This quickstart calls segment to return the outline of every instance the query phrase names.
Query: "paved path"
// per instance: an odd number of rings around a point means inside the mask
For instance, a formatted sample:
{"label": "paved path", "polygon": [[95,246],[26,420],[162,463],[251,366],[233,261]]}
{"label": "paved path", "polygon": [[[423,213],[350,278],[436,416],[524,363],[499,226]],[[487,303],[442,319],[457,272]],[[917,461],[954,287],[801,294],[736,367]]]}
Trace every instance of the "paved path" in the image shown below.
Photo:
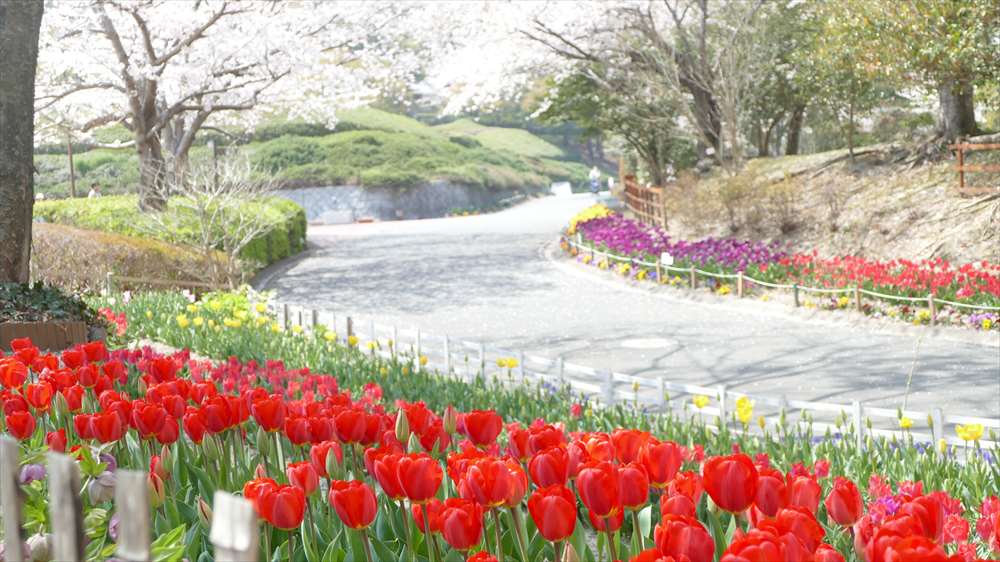
{"label": "paved path", "polygon": [[908,408],[924,410],[940,406],[946,413],[1000,417],[1000,334],[995,341],[984,335],[958,331],[937,336],[864,322],[837,322],[838,313],[816,313],[816,318],[805,319],[783,304],[700,297],[692,300],[685,291],[649,285],[633,286],[563,257],[552,241],[574,212],[592,203],[590,196],[539,199],[497,214],[474,217],[351,225],[310,227],[311,249],[304,255],[261,276],[263,287],[276,290],[279,300],[404,326],[419,326],[424,332],[482,341],[595,367],[695,384],[722,384],[746,392],[848,404],[853,399],[889,408],[901,407],[908,374],[913,369]]}

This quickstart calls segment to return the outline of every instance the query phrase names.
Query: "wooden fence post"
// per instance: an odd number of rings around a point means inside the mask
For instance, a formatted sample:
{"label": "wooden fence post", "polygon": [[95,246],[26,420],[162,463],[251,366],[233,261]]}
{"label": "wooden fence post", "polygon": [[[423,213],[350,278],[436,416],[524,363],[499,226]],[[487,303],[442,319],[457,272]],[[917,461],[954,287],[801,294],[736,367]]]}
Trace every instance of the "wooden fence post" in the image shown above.
{"label": "wooden fence post", "polygon": [[658,257],[656,260],[655,269],[656,267],[657,283],[659,284],[663,284],[662,274],[662,270],[661,259]]}
{"label": "wooden fence post", "polygon": [[795,308],[800,306],[799,284],[793,284],[793,294]]}
{"label": "wooden fence post", "polygon": [[106,291],[109,296],[111,295],[114,289],[113,272],[109,271],[106,274],[105,283],[105,287]]}
{"label": "wooden fence post", "polygon": [[665,379],[661,375],[658,381],[658,390],[659,394],[658,399],[660,405],[663,410],[666,410],[668,405],[667,396],[666,383]]}
{"label": "wooden fence post", "polygon": [[944,451],[942,451],[938,444],[945,436],[944,418],[941,408],[934,408],[931,412],[932,431],[933,439],[932,447],[934,448],[936,456],[940,458],[944,456]]}
{"label": "wooden fence post", "polygon": [[590,242],[591,263],[593,263],[595,259],[596,261],[596,256],[595,247],[593,242]]}
{"label": "wooden fence post", "polygon": [[605,396],[605,403],[607,407],[611,407],[615,405],[616,401],[615,382],[613,372],[609,370],[604,373],[604,383],[603,388]]}
{"label": "wooden fence post", "polygon": [[856,284],[854,288],[854,294],[856,307],[859,312],[863,312],[862,299],[862,295],[861,291],[860,284]]}
{"label": "wooden fence post", "polygon": [[52,559],[67,562],[85,561],[82,504],[80,495],[81,485],[80,473],[75,461],[70,457],[62,454],[49,452],[47,456],[47,466],[49,481],[49,515],[53,532],[52,549]]}
{"label": "wooden fence post", "polygon": [[300,327],[305,325],[304,324],[304,310],[301,306],[297,310],[297,323]]}
{"label": "wooden fence post", "polygon": [[319,323],[319,310],[315,309],[311,309],[311,327],[315,329],[315,328]]}
{"label": "wooden fence post", "polygon": [[347,315],[346,320],[346,332],[345,341],[350,338],[353,334],[353,321],[351,317]]}
{"label": "wooden fence post", "polygon": [[743,271],[737,271],[737,295],[740,299],[744,296],[745,287],[744,289],[744,275]]}
{"label": "wooden fence post", "polygon": [[283,303],[282,308],[282,325],[283,329],[287,330],[290,326],[290,308],[288,303]]}
{"label": "wooden fence post", "polygon": [[0,439],[0,505],[3,511],[4,549],[4,558],[9,562],[24,562],[22,546],[22,504],[21,491],[18,484],[19,469],[18,448],[18,441],[4,434]]}
{"label": "wooden fence post", "polygon": [[937,314],[937,308],[935,298],[932,292],[928,297],[928,303],[930,315],[930,325],[935,326],[937,322],[936,318]]}
{"label": "wooden fence post", "polygon": [[863,406],[859,400],[853,400],[852,403],[853,418],[856,432],[856,445],[860,451],[864,448],[865,440],[865,427],[863,424]]}
{"label": "wooden fence post", "polygon": [[690,282],[690,286],[693,290],[697,288],[697,276],[696,269],[693,265],[689,270]]}
{"label": "wooden fence post", "polygon": [[959,178],[959,184],[960,192],[965,186],[965,179],[964,156],[964,149],[960,144],[957,148],[957,167]]}
{"label": "wooden fence post", "polygon": [[116,478],[115,491],[115,510],[119,518],[119,526],[116,556],[126,562],[151,562],[151,540],[148,477],[145,472],[130,470],[117,470],[115,474]]}
{"label": "wooden fence post", "polygon": [[256,562],[258,553],[258,523],[252,504],[247,500],[218,490],[214,495],[212,523],[210,533],[210,541],[213,545],[216,560],[234,562]]}

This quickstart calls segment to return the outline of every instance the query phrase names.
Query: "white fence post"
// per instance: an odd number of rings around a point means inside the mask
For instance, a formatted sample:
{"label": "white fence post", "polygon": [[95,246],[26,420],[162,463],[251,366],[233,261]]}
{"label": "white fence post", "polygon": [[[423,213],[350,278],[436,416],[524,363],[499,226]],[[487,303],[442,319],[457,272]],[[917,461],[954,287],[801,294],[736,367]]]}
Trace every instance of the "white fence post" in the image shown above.
{"label": "white fence post", "polygon": [[369,328],[370,332],[369,335],[369,339],[372,341],[377,341],[375,323],[373,319],[371,319],[369,323]]}
{"label": "white fence post", "polygon": [[392,355],[395,359],[399,345],[398,335],[399,337],[398,328],[395,324],[392,327]]}
{"label": "white fence post", "polygon": [[522,383],[525,383],[526,381],[524,362],[524,352],[519,350],[518,355],[518,369],[520,377]]}
{"label": "white fence post", "polygon": [[865,432],[863,422],[863,407],[860,401],[853,399],[852,404],[853,417],[856,433],[856,445],[859,450],[864,448],[865,440]]}
{"label": "white fence post", "polygon": [[22,546],[22,501],[18,484],[19,461],[18,456],[18,441],[4,434],[0,439],[0,505],[3,511],[4,549],[5,560],[12,562],[24,562]]}
{"label": "white fence post", "polygon": [[717,385],[719,404],[720,427],[728,427],[727,406],[727,390],[726,385]]}
{"label": "white fence post", "polygon": [[485,345],[481,341],[479,344],[479,356],[480,372],[485,380],[486,376],[486,354]]}
{"label": "white fence post", "polygon": [[666,383],[665,379],[661,376],[658,380],[658,390],[659,394],[658,401],[662,409],[666,410],[668,405],[667,396]]}
{"label": "white fence post", "polygon": [[213,546],[216,560],[234,562],[256,562],[258,553],[258,523],[252,504],[247,500],[218,490],[214,495],[212,523],[210,533],[210,541]]}
{"label": "white fence post", "polygon": [[47,466],[49,481],[49,515],[53,532],[52,549],[52,559],[67,562],[85,560],[82,503],[80,495],[81,485],[80,473],[75,461],[70,457],[62,454],[49,452],[47,456]]}
{"label": "white fence post", "polygon": [[151,558],[151,540],[148,478],[145,472],[129,470],[118,470],[115,474],[116,478],[115,491],[115,510],[119,518],[119,526],[116,556],[125,562],[149,562]]}
{"label": "white fence post", "polygon": [[419,329],[415,329],[415,353],[418,359],[421,353],[422,346],[422,342],[421,333]]}
{"label": "white fence post", "polygon": [[607,407],[611,407],[616,403],[614,375],[612,371],[607,371],[604,375],[604,383],[603,388],[605,396],[605,402]]}
{"label": "white fence post", "polygon": [[936,456],[943,457],[944,453],[938,445],[941,439],[943,439],[945,434],[944,420],[943,411],[939,408],[934,408],[931,413],[931,417],[933,426],[932,429],[933,441],[932,445],[936,452]]}
{"label": "white fence post", "polygon": [[450,341],[449,336],[445,335],[443,339],[444,341],[444,346],[443,350],[444,358],[444,366],[446,375],[451,375],[451,360]]}
{"label": "white fence post", "polygon": [[566,382],[565,377],[565,359],[560,355],[557,359],[557,372],[561,387],[565,386]]}

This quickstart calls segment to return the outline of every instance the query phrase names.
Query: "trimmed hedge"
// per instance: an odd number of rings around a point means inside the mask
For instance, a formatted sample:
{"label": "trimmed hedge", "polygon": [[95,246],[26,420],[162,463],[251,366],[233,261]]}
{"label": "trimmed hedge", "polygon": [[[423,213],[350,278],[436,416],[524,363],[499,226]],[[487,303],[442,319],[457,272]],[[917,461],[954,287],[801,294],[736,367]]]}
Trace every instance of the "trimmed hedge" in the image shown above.
{"label": "trimmed hedge", "polygon": [[[179,218],[177,222],[183,225],[176,232],[170,233],[163,232],[152,219],[138,209],[136,196],[126,195],[87,199],[83,198],[37,202],[34,207],[34,215],[37,220],[133,237],[194,244],[197,234],[194,219]],[[254,215],[273,218],[278,226],[252,240],[241,252],[241,257],[264,266],[269,265],[303,250],[305,245],[306,223],[305,213],[295,202],[274,196],[265,203],[246,203]],[[168,213],[174,207],[168,207]]]}

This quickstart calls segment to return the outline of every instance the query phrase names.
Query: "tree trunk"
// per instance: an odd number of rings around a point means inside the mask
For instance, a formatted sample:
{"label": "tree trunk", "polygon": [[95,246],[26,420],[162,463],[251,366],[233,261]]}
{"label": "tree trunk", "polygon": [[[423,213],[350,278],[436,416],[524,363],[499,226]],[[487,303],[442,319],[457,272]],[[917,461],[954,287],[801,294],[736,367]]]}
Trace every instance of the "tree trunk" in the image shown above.
{"label": "tree trunk", "polygon": [[796,105],[789,120],[785,155],[797,155],[799,151],[800,137],[804,119],[805,104]]}
{"label": "tree trunk", "polygon": [[40,25],[43,12],[43,0],[17,1],[0,0],[0,108],[0,282],[25,283],[29,281],[32,220],[34,197],[33,179],[34,105],[34,90]]}
{"label": "tree trunk", "polygon": [[137,142],[137,150],[139,157],[140,168],[139,193],[139,209],[159,211],[166,208],[165,184],[166,164],[158,139],[154,138],[141,144]]}
{"label": "tree trunk", "polygon": [[974,135],[978,132],[974,110],[974,86],[967,82],[949,81],[939,85],[939,109],[937,129],[940,134],[950,142],[960,137]]}
{"label": "tree trunk", "polygon": [[848,148],[851,162],[855,162],[854,145],[854,133],[855,129],[854,108],[853,101],[849,106],[849,111],[847,129],[847,136]]}

